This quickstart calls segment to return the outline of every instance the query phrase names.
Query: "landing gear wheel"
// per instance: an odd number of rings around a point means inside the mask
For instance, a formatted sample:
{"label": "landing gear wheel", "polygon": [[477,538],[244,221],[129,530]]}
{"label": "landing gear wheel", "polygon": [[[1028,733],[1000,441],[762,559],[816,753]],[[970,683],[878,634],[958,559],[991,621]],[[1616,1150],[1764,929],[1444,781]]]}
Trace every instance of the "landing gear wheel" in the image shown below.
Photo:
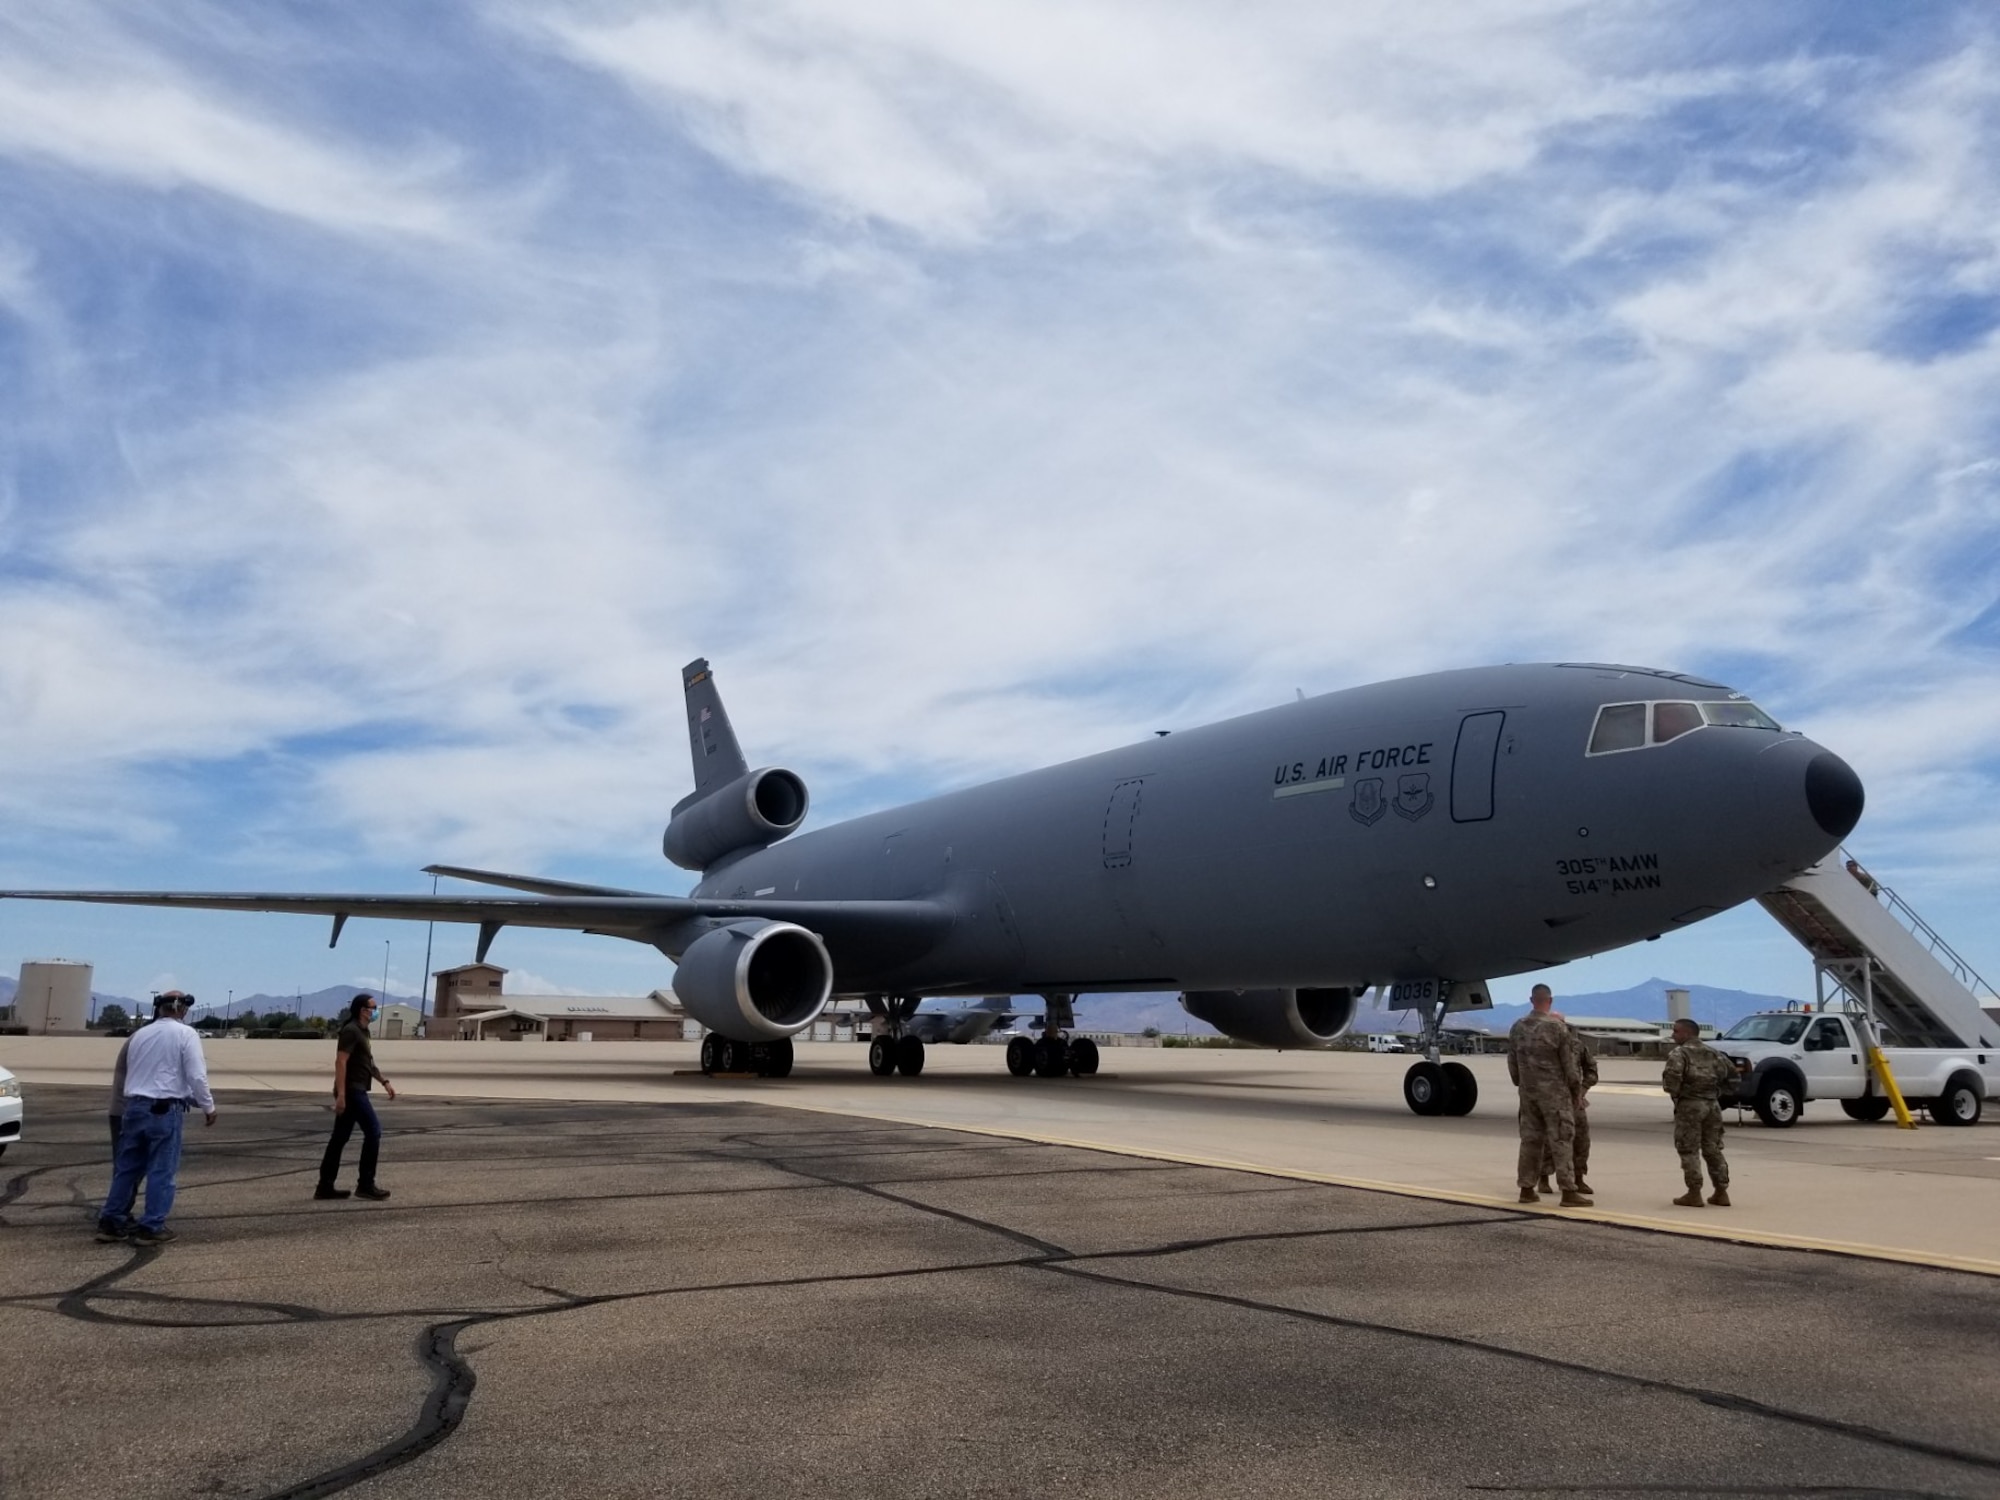
{"label": "landing gear wheel", "polygon": [[758,1072],[764,1077],[783,1078],[791,1073],[794,1061],[794,1045],[790,1039],[784,1039],[768,1044],[764,1049]]}
{"label": "landing gear wheel", "polygon": [[1967,1072],[1952,1076],[1940,1096],[1929,1103],[1928,1110],[1934,1121],[1940,1125],[1957,1126],[1975,1126],[1980,1120],[1983,1103],[1976,1078]]}
{"label": "landing gear wheel", "polygon": [[713,1075],[718,1069],[718,1060],[717,1056],[719,1039],[712,1033],[703,1036],[700,1046],[699,1059],[700,1069],[704,1075]]}
{"label": "landing gear wheel", "polygon": [[872,1039],[869,1047],[868,1062],[871,1073],[877,1077],[888,1076],[896,1069],[896,1048],[894,1039],[884,1035],[877,1035]]}
{"label": "landing gear wheel", "polygon": [[1796,1086],[1781,1080],[1769,1080],[1758,1090],[1754,1105],[1755,1112],[1765,1125],[1776,1128],[1788,1128],[1796,1123],[1802,1114],[1802,1103]]}
{"label": "landing gear wheel", "polygon": [[716,1072],[723,1074],[733,1074],[749,1070],[748,1045],[726,1037],[717,1038],[716,1059]]}
{"label": "landing gear wheel", "polygon": [[1444,1071],[1438,1064],[1425,1061],[1414,1064],[1407,1072],[1403,1083],[1406,1102],[1413,1112],[1421,1116],[1436,1116],[1443,1113],[1448,1094]]}
{"label": "landing gear wheel", "polygon": [[1009,1073],[1016,1077],[1027,1077],[1034,1071],[1035,1059],[1035,1042],[1024,1036],[1014,1036],[1008,1043],[1006,1050],[1006,1063]]}
{"label": "landing gear wheel", "polygon": [[1036,1075],[1045,1078],[1061,1077],[1067,1071],[1068,1047],[1062,1038],[1045,1037],[1036,1040],[1034,1044],[1034,1064]]}
{"label": "landing gear wheel", "polygon": [[918,1036],[906,1035],[896,1041],[895,1067],[903,1076],[914,1077],[922,1072],[925,1060],[925,1044]]}
{"label": "landing gear wheel", "polygon": [[1470,1114],[1477,1103],[1478,1089],[1476,1078],[1468,1066],[1458,1062],[1448,1062],[1440,1065],[1445,1085],[1445,1099],[1442,1113],[1448,1116],[1464,1116]]}
{"label": "landing gear wheel", "polygon": [[1882,1121],[1890,1111],[1889,1100],[1871,1095],[1857,1099],[1845,1099],[1841,1101],[1841,1108],[1851,1119],[1872,1123]]}
{"label": "landing gear wheel", "polygon": [[1089,1038],[1076,1038],[1070,1042],[1068,1050],[1069,1071],[1075,1076],[1082,1077],[1093,1075],[1099,1070],[1099,1050],[1097,1044]]}

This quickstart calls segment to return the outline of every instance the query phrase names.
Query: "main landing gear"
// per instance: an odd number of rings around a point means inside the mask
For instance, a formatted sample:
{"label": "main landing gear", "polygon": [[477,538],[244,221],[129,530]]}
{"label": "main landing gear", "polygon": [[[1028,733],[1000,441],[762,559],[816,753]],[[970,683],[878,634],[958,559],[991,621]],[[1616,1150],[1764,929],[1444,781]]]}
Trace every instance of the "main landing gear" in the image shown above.
{"label": "main landing gear", "polygon": [[794,1044],[788,1039],[771,1042],[744,1042],[721,1036],[712,1032],[703,1037],[700,1049],[700,1068],[704,1075],[747,1075],[780,1078],[790,1075],[794,1061]]}
{"label": "main landing gear", "polygon": [[910,1078],[919,1075],[924,1068],[926,1047],[921,1038],[904,1030],[920,1003],[920,997],[867,995],[865,1000],[878,1028],[869,1048],[869,1067],[872,1074],[881,1078],[897,1072]]}
{"label": "main landing gear", "polygon": [[1086,1077],[1098,1072],[1100,1058],[1097,1044],[1091,1038],[1066,1036],[1074,1024],[1072,995],[1044,995],[1046,1010],[1042,1036],[1033,1039],[1018,1035],[1009,1041],[1006,1056],[1008,1071],[1015,1077],[1057,1078],[1067,1075]]}
{"label": "main landing gear", "polygon": [[1404,1097],[1410,1109],[1419,1116],[1463,1116],[1472,1112],[1478,1097],[1477,1081],[1470,1069],[1461,1062],[1440,1062],[1439,1040],[1448,997],[1444,986],[1439,986],[1441,993],[1437,999],[1423,1008],[1423,1037],[1426,1059],[1411,1066],[1404,1079]]}

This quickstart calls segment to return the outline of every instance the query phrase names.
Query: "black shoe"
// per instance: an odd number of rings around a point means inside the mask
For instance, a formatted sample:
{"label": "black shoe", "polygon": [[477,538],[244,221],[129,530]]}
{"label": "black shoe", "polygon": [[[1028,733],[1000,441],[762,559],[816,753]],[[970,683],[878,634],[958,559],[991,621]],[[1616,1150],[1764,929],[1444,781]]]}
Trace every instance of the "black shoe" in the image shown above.
{"label": "black shoe", "polygon": [[340,1200],[348,1198],[350,1194],[348,1190],[339,1189],[329,1184],[322,1183],[317,1186],[313,1196],[318,1200]]}
{"label": "black shoe", "polygon": [[133,1228],[128,1237],[131,1244],[140,1247],[157,1247],[169,1243],[178,1237],[176,1232],[164,1226],[157,1230],[150,1230],[141,1225]]}
{"label": "black shoe", "polygon": [[96,1226],[95,1238],[98,1243],[105,1244],[122,1243],[127,1240],[130,1231],[109,1220],[100,1220]]}
{"label": "black shoe", "polygon": [[359,1186],[355,1191],[355,1196],[364,1199],[378,1201],[388,1199],[391,1195],[390,1191],[373,1185]]}

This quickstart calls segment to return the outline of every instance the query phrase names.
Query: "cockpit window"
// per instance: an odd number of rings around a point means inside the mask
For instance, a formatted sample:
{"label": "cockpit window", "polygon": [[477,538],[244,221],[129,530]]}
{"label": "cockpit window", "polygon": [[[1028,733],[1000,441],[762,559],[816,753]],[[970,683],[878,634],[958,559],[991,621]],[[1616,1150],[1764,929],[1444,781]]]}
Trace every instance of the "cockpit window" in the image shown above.
{"label": "cockpit window", "polygon": [[1653,743],[1662,744],[1703,726],[1703,716],[1699,705],[1689,702],[1661,702],[1653,705]]}
{"label": "cockpit window", "polygon": [[1748,727],[1781,732],[1781,726],[1754,704],[1743,700],[1706,701],[1701,705],[1707,724],[1729,727]]}
{"label": "cockpit window", "polygon": [[1786,1045],[1796,1044],[1805,1029],[1808,1017],[1802,1015],[1762,1014],[1745,1017],[1724,1033],[1723,1040],[1757,1041]]}
{"label": "cockpit window", "polygon": [[1646,743],[1647,704],[1642,703],[1607,705],[1600,709],[1587,753],[1592,755],[1639,748]]}
{"label": "cockpit window", "polygon": [[1658,746],[1705,727],[1748,727],[1783,733],[1780,725],[1755,705],[1738,697],[1724,700],[1640,702],[1604,705],[1599,709],[1586,753],[1592,756],[1645,748],[1649,743]]}

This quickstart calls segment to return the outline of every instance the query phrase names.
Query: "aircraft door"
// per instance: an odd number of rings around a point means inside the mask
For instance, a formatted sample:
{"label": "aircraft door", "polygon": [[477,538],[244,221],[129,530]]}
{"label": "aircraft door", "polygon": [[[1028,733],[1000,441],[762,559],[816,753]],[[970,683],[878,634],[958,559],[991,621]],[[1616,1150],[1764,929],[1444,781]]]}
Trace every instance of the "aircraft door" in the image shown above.
{"label": "aircraft door", "polygon": [[1144,778],[1138,778],[1117,783],[1108,802],[1103,827],[1103,867],[1108,870],[1125,869],[1131,867],[1135,827],[1141,806]]}
{"label": "aircraft door", "polygon": [[1463,823],[1490,820],[1494,814],[1494,776],[1501,731],[1506,715],[1501,710],[1466,715],[1460,726],[1453,758],[1451,815],[1454,822]]}

